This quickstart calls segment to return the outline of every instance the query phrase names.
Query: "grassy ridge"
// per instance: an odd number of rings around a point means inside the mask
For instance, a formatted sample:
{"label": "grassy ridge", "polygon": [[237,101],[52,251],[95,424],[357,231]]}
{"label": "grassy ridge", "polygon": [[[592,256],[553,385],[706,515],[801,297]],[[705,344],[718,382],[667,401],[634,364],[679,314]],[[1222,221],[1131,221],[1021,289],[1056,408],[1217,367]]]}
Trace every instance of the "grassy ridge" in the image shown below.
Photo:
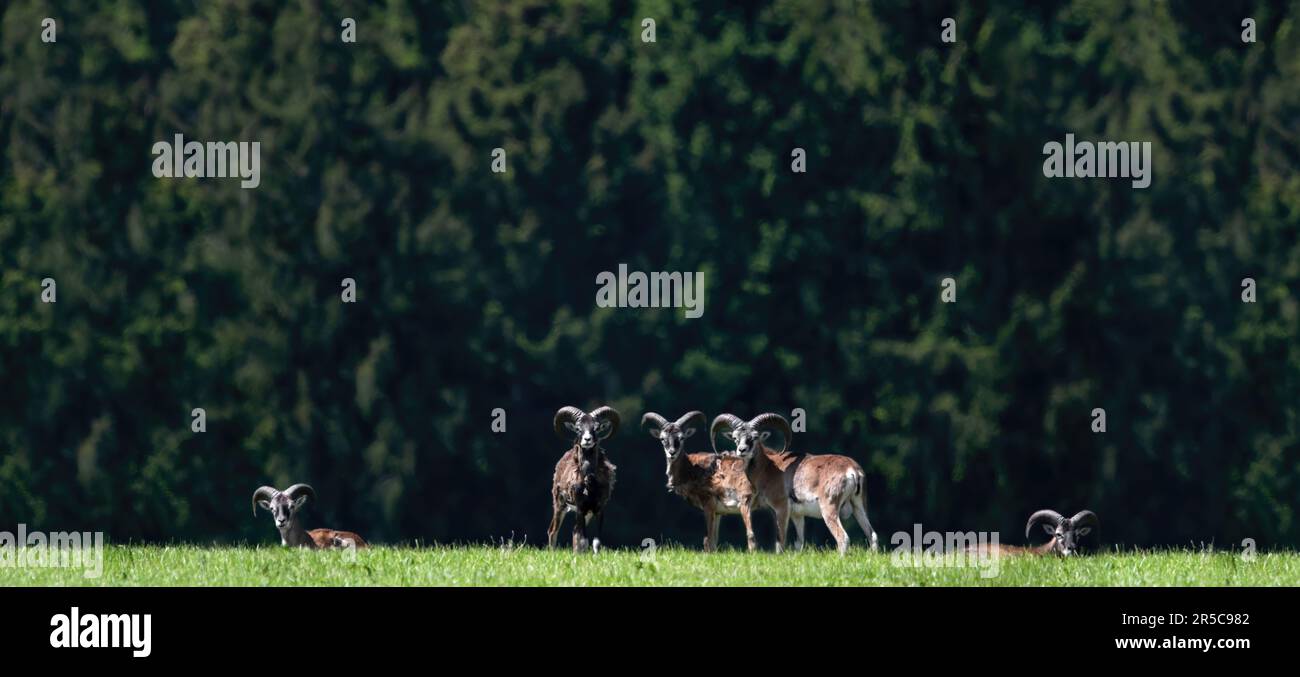
{"label": "grassy ridge", "polygon": [[0,567],[0,586],[140,586],[497,586],[501,585],[694,586],[776,585],[785,586],[1058,586],[1300,586],[1300,553],[1261,553],[1248,563],[1237,554],[1182,551],[1143,551],[1101,554],[1064,560],[1056,558],[1002,558],[995,566],[942,567],[899,566],[890,554],[854,549],[844,558],[827,549],[780,555],[727,550],[712,554],[675,547],[660,547],[652,556],[633,550],[607,550],[596,556],[576,556],[566,551],[484,546],[378,547],[358,552],[354,563],[342,552],[316,552],[276,547],[106,546],[101,578],[85,578],[81,569]]}

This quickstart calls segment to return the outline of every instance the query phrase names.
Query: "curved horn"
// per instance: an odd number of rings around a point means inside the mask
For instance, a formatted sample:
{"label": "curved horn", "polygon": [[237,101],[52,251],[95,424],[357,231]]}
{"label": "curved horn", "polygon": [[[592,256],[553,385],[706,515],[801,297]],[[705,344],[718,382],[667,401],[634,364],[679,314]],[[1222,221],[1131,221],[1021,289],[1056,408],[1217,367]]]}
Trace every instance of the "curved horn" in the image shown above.
{"label": "curved horn", "polygon": [[1059,524],[1065,518],[1057,512],[1049,509],[1045,509],[1034,512],[1030,517],[1026,525],[1025,535],[1028,539],[1032,527],[1041,523],[1049,523],[1054,526]]}
{"label": "curved horn", "polygon": [[726,425],[731,431],[744,424],[744,421],[735,415],[728,413],[723,413],[715,417],[710,427],[710,439],[714,454],[718,453],[716,446],[716,437],[719,429]]}
{"label": "curved horn", "polygon": [[557,410],[553,422],[555,432],[560,438],[571,441],[570,434],[566,430],[564,426],[565,422],[575,422],[586,413],[580,409],[572,406],[565,406]]}
{"label": "curved horn", "polygon": [[668,421],[664,417],[654,412],[646,412],[641,419],[641,426],[644,428],[648,423],[652,423],[661,430],[668,425]]}
{"label": "curved horn", "polygon": [[781,453],[785,453],[789,448],[792,436],[792,431],[788,422],[784,417],[776,413],[769,412],[758,415],[747,423],[756,429],[760,429],[764,427],[772,427],[782,433],[784,440],[784,445]]}
{"label": "curved horn", "polygon": [[299,483],[291,486],[283,492],[292,500],[296,500],[301,496],[305,496],[313,500],[316,498],[314,490],[310,485],[303,483]]}
{"label": "curved horn", "polygon": [[264,485],[258,488],[254,493],[252,497],[252,502],[253,514],[256,515],[259,500],[269,500],[279,493],[279,491],[273,487]]}
{"label": "curved horn", "polygon": [[687,428],[689,423],[698,419],[700,424],[707,424],[707,419],[702,411],[694,410],[683,415],[675,421],[676,425],[680,428]]}
{"label": "curved horn", "polygon": [[1099,528],[1099,522],[1097,516],[1092,511],[1086,510],[1082,510],[1069,519],[1073,528],[1088,527],[1094,529]]}
{"label": "curved horn", "polygon": [[611,425],[607,433],[601,437],[602,440],[613,436],[617,431],[621,424],[621,418],[618,412],[613,407],[607,406],[602,406],[591,412],[588,415],[595,419],[599,420],[604,419],[609,421]]}

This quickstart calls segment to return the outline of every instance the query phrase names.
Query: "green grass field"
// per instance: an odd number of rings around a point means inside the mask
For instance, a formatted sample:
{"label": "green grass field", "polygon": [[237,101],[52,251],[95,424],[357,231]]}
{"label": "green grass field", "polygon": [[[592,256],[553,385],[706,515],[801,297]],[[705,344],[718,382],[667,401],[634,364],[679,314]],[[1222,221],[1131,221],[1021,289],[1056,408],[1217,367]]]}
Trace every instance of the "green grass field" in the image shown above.
{"label": "green grass field", "polygon": [[541,550],[533,547],[449,546],[416,548],[380,547],[359,551],[353,563],[345,552],[316,552],[276,547],[106,546],[101,577],[85,578],[81,569],[0,567],[0,586],[16,586],[654,586],[1300,586],[1300,553],[1261,553],[1247,563],[1239,554],[1183,551],[1146,551],[1101,554],[1071,558],[1003,558],[993,566],[943,567],[899,566],[888,553],[874,554],[856,547],[844,558],[827,549],[779,555],[728,550],[712,554],[676,547],[660,547],[652,556],[635,550],[607,550],[595,556]]}

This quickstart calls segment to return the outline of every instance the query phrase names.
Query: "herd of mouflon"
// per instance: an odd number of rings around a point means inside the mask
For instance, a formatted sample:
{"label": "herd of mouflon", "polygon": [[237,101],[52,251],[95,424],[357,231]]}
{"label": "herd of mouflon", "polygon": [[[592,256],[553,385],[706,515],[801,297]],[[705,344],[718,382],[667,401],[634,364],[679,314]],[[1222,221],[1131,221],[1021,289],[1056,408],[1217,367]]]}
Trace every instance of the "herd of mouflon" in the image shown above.
{"label": "herd of mouflon", "polygon": [[[846,554],[850,541],[844,522],[852,517],[876,551],[879,542],[866,514],[866,475],[858,462],[844,455],[795,453],[788,450],[793,431],[784,417],[769,411],[747,421],[730,413],[719,414],[709,426],[711,451],[685,453],[685,443],[707,419],[701,411],[691,411],[672,421],[652,411],[642,417],[641,426],[661,444],[666,458],[666,487],[703,513],[705,520],[704,551],[717,549],[720,516],[739,514],[744,522],[748,551],[757,550],[751,515],[758,508],[770,509],[776,525],[776,553],[784,551],[788,524],[793,521],[796,533],[795,550],[803,549],[806,517],[821,519],[831,531],[841,555]],[[574,552],[599,551],[604,510],[613,493],[617,472],[601,443],[618,431],[622,419],[614,408],[605,405],[589,412],[570,405],[557,410],[553,422],[555,433],[571,445],[556,463],[552,484],[552,518],[548,531],[548,547],[555,548],[561,525],[570,512],[574,515],[572,545]],[[302,506],[316,494],[309,484],[296,484],[282,491],[270,486],[260,486],[253,495],[254,514],[259,506],[272,514],[283,545],[319,549],[364,548],[368,544],[355,532],[326,529],[304,530],[299,517]],[[1033,512],[1026,526],[1027,539],[1035,525],[1042,526],[1051,539],[1035,547],[995,546],[999,554],[1071,555],[1078,551],[1080,539],[1098,526],[1097,515],[1086,509],[1069,518],[1047,509]],[[773,430],[784,439],[780,451],[765,444]],[[734,448],[717,451],[717,440],[720,433]]]}

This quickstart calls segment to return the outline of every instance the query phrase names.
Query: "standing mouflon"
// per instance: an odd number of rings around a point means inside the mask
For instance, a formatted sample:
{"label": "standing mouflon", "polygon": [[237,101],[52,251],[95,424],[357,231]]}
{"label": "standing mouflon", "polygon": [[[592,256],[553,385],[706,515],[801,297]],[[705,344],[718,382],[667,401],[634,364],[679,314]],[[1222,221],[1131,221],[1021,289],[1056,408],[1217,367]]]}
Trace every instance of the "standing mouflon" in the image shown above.
{"label": "standing mouflon", "polygon": [[684,454],[684,440],[694,434],[696,428],[688,424],[695,422],[704,424],[707,420],[701,411],[691,411],[674,421],[669,421],[653,411],[643,415],[642,426],[650,425],[649,434],[661,442],[666,458],[667,488],[685,499],[689,504],[703,512],[706,522],[705,551],[716,551],[718,540],[718,529],[721,514],[740,514],[745,525],[748,549],[753,552],[756,548],[751,515],[758,497],[747,475],[748,458],[738,455],[701,452]]}
{"label": "standing mouflon", "polygon": [[620,424],[619,413],[611,407],[603,406],[589,413],[575,407],[567,406],[557,410],[553,423],[556,434],[563,439],[573,439],[573,443],[556,464],[552,488],[553,517],[548,532],[548,547],[554,548],[558,531],[567,513],[575,513],[573,548],[576,553],[588,548],[587,528],[595,521],[595,538],[589,543],[594,553],[599,551],[604,509],[612,493],[615,482],[616,466],[610,462],[599,442],[615,434]]}

